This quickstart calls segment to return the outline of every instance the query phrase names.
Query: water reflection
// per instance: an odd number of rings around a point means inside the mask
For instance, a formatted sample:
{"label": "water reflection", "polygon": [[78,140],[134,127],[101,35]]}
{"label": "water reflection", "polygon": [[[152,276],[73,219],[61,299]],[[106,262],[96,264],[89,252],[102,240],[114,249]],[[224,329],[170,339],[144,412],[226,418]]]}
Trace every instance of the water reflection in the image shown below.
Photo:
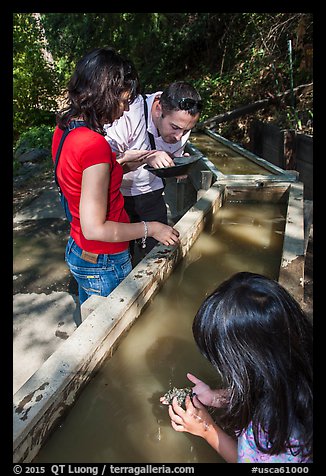
{"label": "water reflection", "polygon": [[219,171],[226,175],[239,175],[257,174],[268,175],[273,173],[226,146],[204,133],[192,133],[190,139],[191,143],[203,153],[216,167]]}

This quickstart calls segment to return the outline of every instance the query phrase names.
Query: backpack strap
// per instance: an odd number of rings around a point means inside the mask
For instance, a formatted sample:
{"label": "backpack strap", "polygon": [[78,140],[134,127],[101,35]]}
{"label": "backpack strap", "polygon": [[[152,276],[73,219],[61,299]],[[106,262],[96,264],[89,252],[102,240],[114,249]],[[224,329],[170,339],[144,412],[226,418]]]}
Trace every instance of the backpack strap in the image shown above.
{"label": "backpack strap", "polygon": [[59,189],[59,193],[61,194],[61,189],[59,183],[57,179],[57,168],[63,144],[66,138],[70,131],[68,128],[66,128],[61,138],[57,151],[55,160],[54,171],[54,176],[56,184]]}
{"label": "backpack strap", "polygon": [[84,126],[87,127],[85,122],[81,121],[73,120],[69,124],[65,129],[62,136],[57,150],[54,167],[54,177],[59,193],[59,197],[67,218],[70,223],[72,221],[72,217],[71,213],[69,209],[68,202],[63,194],[57,178],[57,168],[60,156],[64,142],[68,134],[75,128]]}
{"label": "backpack strap", "polygon": [[82,127],[82,126],[86,127],[86,123],[83,121],[72,120],[69,124],[65,129],[60,141],[57,151],[55,160],[54,169],[54,176],[56,184],[57,185],[59,189],[59,193],[61,194],[61,188],[58,182],[57,177],[57,168],[63,144],[68,134],[73,130],[78,127]]}
{"label": "backpack strap", "polygon": [[145,93],[143,96],[144,104],[144,113],[146,125],[146,130],[148,134],[150,142],[151,148],[151,150],[155,150],[156,149],[155,140],[153,134],[147,130],[148,126],[148,107]]}

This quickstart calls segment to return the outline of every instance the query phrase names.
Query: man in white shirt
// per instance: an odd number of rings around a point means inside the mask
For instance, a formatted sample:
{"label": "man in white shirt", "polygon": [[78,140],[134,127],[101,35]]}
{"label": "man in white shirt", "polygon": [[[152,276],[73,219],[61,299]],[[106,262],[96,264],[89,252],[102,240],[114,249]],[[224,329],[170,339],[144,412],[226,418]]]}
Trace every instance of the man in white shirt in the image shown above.
{"label": "man in white shirt", "polygon": [[[176,82],[171,84],[162,92],[160,91],[146,96],[146,104],[143,96],[139,95],[120,119],[109,125],[105,126],[106,138],[117,155],[117,159],[122,165],[133,162],[133,168],[139,164],[137,169],[124,174],[121,189],[125,199],[125,208],[130,216],[131,222],[156,220],[167,224],[167,212],[163,194],[164,186],[163,180],[144,168],[146,164],[156,168],[173,166],[173,157],[179,157],[183,155],[184,149],[192,129],[198,121],[202,107],[201,97],[194,87],[186,82]],[[153,239],[148,239],[144,250],[138,247],[136,243],[131,243],[131,249],[134,265],[158,243]]]}

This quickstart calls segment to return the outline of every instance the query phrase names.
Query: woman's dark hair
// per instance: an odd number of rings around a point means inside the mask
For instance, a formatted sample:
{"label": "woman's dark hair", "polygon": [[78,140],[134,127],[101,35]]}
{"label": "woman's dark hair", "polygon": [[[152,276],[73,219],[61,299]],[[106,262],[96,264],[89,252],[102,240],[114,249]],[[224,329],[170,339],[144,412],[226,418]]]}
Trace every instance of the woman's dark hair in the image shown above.
{"label": "woman's dark hair", "polygon": [[[312,324],[297,302],[279,283],[264,276],[247,272],[239,272],[224,282],[209,296],[205,300],[196,314],[193,324],[193,332],[195,340],[201,352],[218,371],[230,390],[230,403],[221,421],[227,430],[240,434],[252,422],[254,437],[257,448],[264,453],[273,454],[283,453],[289,448],[293,454],[312,455],[312,406],[313,402],[312,389],[312,345],[313,341]],[[261,431],[266,432],[268,441],[265,447],[260,440],[259,435]],[[290,438],[295,436],[300,441],[299,446],[291,447]]]}
{"label": "woman's dark hair", "polygon": [[140,89],[138,75],[132,62],[123,58],[114,48],[107,47],[105,48],[97,48],[88,53],[78,61],[74,72],[68,84],[68,106],[62,111],[57,120],[58,126],[64,129],[72,118],[83,116],[84,120],[89,128],[104,135],[103,125],[107,123],[112,123],[117,117],[122,93],[126,92],[130,93],[129,101],[131,104],[139,93]]}
{"label": "woman's dark hair", "polygon": [[180,110],[186,110],[190,115],[194,116],[201,112],[203,106],[202,102],[201,97],[195,88],[191,84],[187,82],[179,81],[170,84],[162,93],[160,99],[160,103],[162,107],[163,113]]}

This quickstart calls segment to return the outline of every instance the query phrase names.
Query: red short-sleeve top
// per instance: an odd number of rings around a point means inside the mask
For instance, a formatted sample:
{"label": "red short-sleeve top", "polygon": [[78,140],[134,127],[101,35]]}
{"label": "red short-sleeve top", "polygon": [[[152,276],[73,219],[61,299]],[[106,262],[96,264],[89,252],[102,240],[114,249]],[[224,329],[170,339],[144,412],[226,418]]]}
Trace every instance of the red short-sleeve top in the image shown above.
{"label": "red short-sleeve top", "polygon": [[[77,244],[85,251],[96,253],[112,254],[122,252],[128,248],[130,242],[107,242],[92,240],[87,240],[84,236],[81,229],[79,213],[79,207],[81,192],[82,175],[84,170],[93,165],[101,163],[110,163],[110,178],[108,194],[107,215],[106,220],[111,221],[126,223],[130,222],[129,217],[124,208],[124,199],[120,189],[123,173],[121,165],[117,163],[115,153],[113,153],[109,144],[102,135],[85,127],[78,127],[70,132],[66,138],[61,152],[57,170],[57,178],[63,193],[67,200],[72,217],[71,228],[70,234]],[[52,156],[54,162],[56,154],[63,132],[59,127],[55,127],[52,144]]]}

